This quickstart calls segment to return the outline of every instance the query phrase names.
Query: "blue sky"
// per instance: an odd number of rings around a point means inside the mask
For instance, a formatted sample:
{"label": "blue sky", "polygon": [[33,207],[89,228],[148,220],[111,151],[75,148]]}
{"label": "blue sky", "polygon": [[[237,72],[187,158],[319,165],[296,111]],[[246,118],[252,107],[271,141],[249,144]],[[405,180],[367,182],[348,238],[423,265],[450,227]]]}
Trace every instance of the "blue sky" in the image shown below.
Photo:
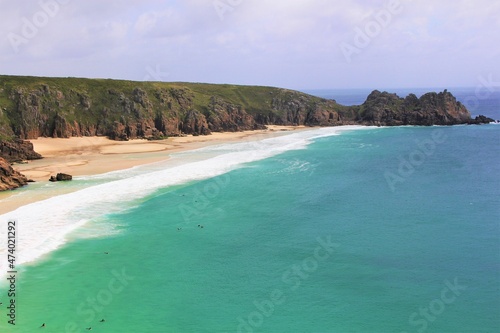
{"label": "blue sky", "polygon": [[91,77],[138,80],[184,81],[278,86],[295,89],[449,87],[478,86],[480,77],[492,77],[496,83],[500,80],[500,1],[494,0],[277,0],[270,1],[258,0],[39,0],[0,1],[0,73],[18,75]]}

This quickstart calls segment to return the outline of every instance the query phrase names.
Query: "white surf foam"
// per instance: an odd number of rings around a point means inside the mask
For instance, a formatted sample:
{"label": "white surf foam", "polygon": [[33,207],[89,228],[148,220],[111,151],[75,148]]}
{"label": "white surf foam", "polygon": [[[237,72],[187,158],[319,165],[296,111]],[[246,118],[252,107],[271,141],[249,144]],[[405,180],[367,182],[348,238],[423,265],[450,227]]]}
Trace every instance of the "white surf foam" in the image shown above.
{"label": "white surf foam", "polygon": [[[0,216],[1,229],[0,236],[0,274],[4,274],[7,270],[6,254],[7,242],[7,221],[12,220],[17,221],[17,249],[16,258],[19,265],[31,262],[58,248],[66,242],[68,235],[92,220],[100,218],[108,214],[123,211],[133,201],[148,195],[159,189],[174,185],[215,177],[235,169],[246,163],[257,161],[277,155],[290,150],[303,149],[315,139],[339,134],[343,131],[364,128],[360,126],[344,126],[346,127],[326,128],[300,132],[259,141],[250,141],[200,149],[217,153],[207,155],[211,156],[201,161],[189,162],[164,169],[143,173],[134,170],[129,177],[124,177],[125,171],[120,171],[117,178],[111,177],[112,181],[102,175],[94,177],[104,179],[103,183],[74,192],[24,206],[12,212]],[[195,154],[200,153],[199,149],[186,154]],[[105,236],[98,233],[95,237]]]}

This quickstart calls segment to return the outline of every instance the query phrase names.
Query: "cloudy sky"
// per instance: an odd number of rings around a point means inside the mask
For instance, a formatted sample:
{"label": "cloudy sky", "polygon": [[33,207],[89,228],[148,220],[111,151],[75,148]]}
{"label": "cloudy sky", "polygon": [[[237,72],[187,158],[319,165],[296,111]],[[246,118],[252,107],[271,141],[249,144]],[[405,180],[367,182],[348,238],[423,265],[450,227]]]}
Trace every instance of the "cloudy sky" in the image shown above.
{"label": "cloudy sky", "polygon": [[0,0],[0,74],[124,79],[248,84],[277,86],[296,89],[355,88],[397,88],[478,86],[480,77],[490,77],[500,82],[500,1],[496,0],[112,0]]}

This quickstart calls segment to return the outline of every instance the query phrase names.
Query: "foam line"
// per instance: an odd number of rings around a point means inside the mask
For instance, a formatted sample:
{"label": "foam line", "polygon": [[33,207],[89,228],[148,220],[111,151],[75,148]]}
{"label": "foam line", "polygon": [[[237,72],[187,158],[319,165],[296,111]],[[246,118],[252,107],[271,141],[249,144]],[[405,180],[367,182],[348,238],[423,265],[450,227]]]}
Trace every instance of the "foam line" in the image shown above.
{"label": "foam line", "polygon": [[[21,265],[34,261],[55,250],[67,242],[67,236],[90,221],[129,208],[131,202],[149,195],[159,189],[194,181],[215,177],[240,167],[247,163],[265,159],[292,150],[303,149],[315,139],[339,134],[343,131],[364,128],[359,126],[346,126],[305,131],[259,141],[253,141],[202,148],[206,152],[211,152],[206,159],[194,162],[187,159],[186,163],[159,170],[157,165],[151,172],[137,172],[136,168],[130,177],[125,177],[122,170],[119,177],[111,181],[104,177],[103,183],[71,193],[58,196],[24,206],[12,212],[0,216],[0,276],[7,271],[6,267],[7,221],[17,220],[17,264]],[[195,155],[200,153],[199,149],[182,155]],[[100,234],[94,237],[104,236]]]}

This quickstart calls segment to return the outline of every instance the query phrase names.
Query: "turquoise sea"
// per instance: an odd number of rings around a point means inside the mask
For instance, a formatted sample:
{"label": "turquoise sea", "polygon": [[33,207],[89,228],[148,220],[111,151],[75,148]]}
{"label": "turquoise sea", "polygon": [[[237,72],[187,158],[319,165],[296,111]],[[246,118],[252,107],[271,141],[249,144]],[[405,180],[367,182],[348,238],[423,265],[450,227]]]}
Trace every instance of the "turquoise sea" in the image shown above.
{"label": "turquoise sea", "polygon": [[[9,297],[10,282],[5,277],[0,284],[0,332],[88,332],[159,332],[190,333],[206,332],[411,333],[500,333],[500,126],[492,124],[480,126],[314,129],[263,140],[212,146],[200,150],[175,154],[165,162],[98,176],[77,178],[70,186],[80,189],[0,216],[0,263],[3,273],[7,271],[7,221],[15,221],[17,239],[15,297]],[[488,115],[497,118],[500,107],[494,99],[479,104]],[[50,184],[38,184],[20,191],[21,196],[33,191],[51,191]],[[9,324],[9,299],[15,299],[16,326]]]}

